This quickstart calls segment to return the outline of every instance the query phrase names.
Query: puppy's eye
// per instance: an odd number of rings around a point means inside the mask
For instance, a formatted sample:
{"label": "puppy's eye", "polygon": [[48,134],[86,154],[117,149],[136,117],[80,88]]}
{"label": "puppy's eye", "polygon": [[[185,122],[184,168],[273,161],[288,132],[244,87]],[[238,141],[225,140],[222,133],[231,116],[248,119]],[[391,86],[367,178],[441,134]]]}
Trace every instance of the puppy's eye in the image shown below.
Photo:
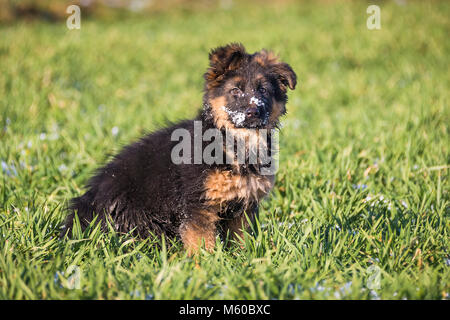
{"label": "puppy's eye", "polygon": [[259,90],[260,93],[263,94],[267,92],[267,89],[263,88],[265,87],[260,87]]}
{"label": "puppy's eye", "polygon": [[230,90],[230,93],[235,96],[239,95],[241,91],[239,88],[235,87],[234,88]]}

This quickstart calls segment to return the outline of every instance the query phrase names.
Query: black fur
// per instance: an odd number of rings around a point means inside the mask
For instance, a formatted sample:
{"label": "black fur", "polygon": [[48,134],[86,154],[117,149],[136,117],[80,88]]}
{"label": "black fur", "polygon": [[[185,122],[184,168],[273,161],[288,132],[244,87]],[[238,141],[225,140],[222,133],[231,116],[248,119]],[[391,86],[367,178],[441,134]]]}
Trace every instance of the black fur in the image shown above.
{"label": "black fur", "polygon": [[[152,234],[159,235],[164,234],[169,237],[179,239],[182,225],[194,221],[196,230],[206,230],[207,220],[197,213],[203,209],[211,211],[211,204],[204,199],[205,191],[205,181],[214,170],[234,172],[233,174],[258,176],[259,170],[258,165],[243,164],[236,168],[229,164],[174,164],[171,159],[172,149],[179,141],[171,141],[172,132],[176,129],[183,128],[191,134],[193,156],[194,121],[202,121],[202,132],[216,127],[217,123],[210,102],[214,97],[225,97],[229,108],[235,110],[248,107],[248,102],[242,101],[225,91],[233,77],[240,76],[242,92],[250,88],[257,89],[257,85],[252,85],[253,77],[257,74],[262,74],[267,88],[260,96],[266,102],[260,116],[265,112],[273,113],[272,101],[279,102],[283,108],[287,100],[286,87],[295,88],[296,75],[287,64],[271,61],[265,50],[251,55],[246,53],[244,47],[238,43],[214,49],[210,55],[210,68],[205,75],[205,90],[203,106],[196,119],[183,121],[145,136],[138,141],[126,147],[107,164],[97,170],[93,177],[88,181],[86,193],[71,200],[67,219],[61,235],[71,235],[75,214],[84,230],[96,215],[103,231],[107,231],[107,218],[116,231],[125,233],[133,230],[133,234],[145,238]],[[234,199],[217,209],[218,221],[213,223],[223,232],[228,229],[223,225],[228,220],[243,216],[244,211],[253,213],[252,217],[256,217],[259,199]],[[278,117],[267,125],[255,118],[251,123],[244,122],[244,128],[262,128],[266,126],[277,127]],[[204,146],[210,142],[202,142]],[[279,113],[284,114],[285,108]]]}

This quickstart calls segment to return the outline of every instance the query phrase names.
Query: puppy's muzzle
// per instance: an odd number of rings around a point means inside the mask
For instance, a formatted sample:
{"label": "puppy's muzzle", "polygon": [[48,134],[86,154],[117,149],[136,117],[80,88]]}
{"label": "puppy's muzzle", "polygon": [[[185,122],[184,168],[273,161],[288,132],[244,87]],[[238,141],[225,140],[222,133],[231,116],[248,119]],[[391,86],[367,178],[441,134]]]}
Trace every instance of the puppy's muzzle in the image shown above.
{"label": "puppy's muzzle", "polygon": [[260,115],[260,113],[259,108],[251,105],[251,106],[248,107],[246,111],[246,117],[249,119],[254,119],[259,117]]}

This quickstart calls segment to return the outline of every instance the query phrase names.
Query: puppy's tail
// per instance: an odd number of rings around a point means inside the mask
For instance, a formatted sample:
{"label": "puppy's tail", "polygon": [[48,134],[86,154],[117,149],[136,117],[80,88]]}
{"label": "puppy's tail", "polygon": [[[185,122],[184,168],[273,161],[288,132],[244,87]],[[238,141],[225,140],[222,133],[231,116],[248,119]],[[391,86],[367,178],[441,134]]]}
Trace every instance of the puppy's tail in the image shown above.
{"label": "puppy's tail", "polygon": [[72,231],[76,217],[80,224],[81,230],[84,231],[93,219],[95,209],[93,205],[93,196],[91,192],[87,192],[87,193],[79,197],[73,198],[70,202],[67,210],[69,213],[62,228],[60,235],[60,239],[67,235],[70,237],[72,235]]}

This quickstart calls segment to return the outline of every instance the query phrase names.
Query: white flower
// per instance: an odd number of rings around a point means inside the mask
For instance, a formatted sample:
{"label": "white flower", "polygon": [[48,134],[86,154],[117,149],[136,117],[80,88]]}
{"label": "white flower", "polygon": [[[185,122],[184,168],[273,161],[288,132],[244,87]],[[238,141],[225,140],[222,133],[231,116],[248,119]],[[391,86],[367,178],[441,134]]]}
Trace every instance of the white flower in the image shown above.
{"label": "white flower", "polygon": [[112,135],[115,136],[118,134],[119,130],[120,129],[116,126],[112,128],[111,131]]}

